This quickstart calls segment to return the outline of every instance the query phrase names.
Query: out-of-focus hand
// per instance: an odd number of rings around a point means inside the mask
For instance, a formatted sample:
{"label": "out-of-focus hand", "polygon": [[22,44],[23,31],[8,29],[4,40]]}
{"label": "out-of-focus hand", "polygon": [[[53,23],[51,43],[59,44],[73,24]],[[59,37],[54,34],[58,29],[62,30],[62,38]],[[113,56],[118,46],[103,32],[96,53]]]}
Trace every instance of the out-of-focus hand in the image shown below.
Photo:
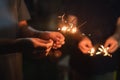
{"label": "out-of-focus hand", "polygon": [[30,38],[30,39],[32,42],[35,48],[42,47],[46,49],[45,52],[48,53],[51,49],[53,45],[53,41],[51,39],[49,40],[45,40],[37,38]]}
{"label": "out-of-focus hand", "polygon": [[108,52],[110,53],[114,53],[112,52],[116,51],[119,46],[119,44],[117,40],[113,37],[109,37],[106,41],[104,45],[104,47],[109,47]]}
{"label": "out-of-focus hand", "polygon": [[87,53],[92,49],[90,48],[94,48],[93,47],[91,40],[87,37],[84,37],[78,44],[78,48],[85,54],[89,54]]}
{"label": "out-of-focus hand", "polygon": [[56,49],[61,47],[65,42],[65,37],[59,32],[48,32],[48,34],[49,38],[53,40],[54,41],[53,48]]}

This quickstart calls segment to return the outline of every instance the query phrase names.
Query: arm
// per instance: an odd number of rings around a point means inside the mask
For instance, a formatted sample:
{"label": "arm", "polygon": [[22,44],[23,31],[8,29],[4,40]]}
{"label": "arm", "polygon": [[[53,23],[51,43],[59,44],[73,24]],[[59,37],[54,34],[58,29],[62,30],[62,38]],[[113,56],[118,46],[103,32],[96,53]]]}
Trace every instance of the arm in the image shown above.
{"label": "arm", "polygon": [[45,32],[47,35],[47,31],[40,31],[36,30],[28,25],[26,20],[22,20],[24,21],[20,21],[18,25],[19,27],[19,34],[23,37],[38,37],[44,39],[50,39],[46,37]]}
{"label": "arm", "polygon": [[120,16],[117,21],[116,27],[117,26],[116,30],[113,36],[117,41],[120,41]]}
{"label": "arm", "polygon": [[[35,50],[36,48],[36,50],[40,50],[44,51],[44,53],[47,53],[50,51],[52,44],[53,46],[53,41],[51,40],[44,40],[37,38],[20,38],[18,39],[0,39],[0,53],[3,54],[8,54],[18,52],[28,52],[32,53],[34,49]],[[43,53],[43,52],[42,52],[39,54]]]}
{"label": "arm", "polygon": [[104,45],[105,47],[109,47],[109,48],[108,52],[111,53],[115,52],[118,48],[119,47],[120,37],[120,16],[117,21],[116,27],[117,25],[115,33],[107,39]]}

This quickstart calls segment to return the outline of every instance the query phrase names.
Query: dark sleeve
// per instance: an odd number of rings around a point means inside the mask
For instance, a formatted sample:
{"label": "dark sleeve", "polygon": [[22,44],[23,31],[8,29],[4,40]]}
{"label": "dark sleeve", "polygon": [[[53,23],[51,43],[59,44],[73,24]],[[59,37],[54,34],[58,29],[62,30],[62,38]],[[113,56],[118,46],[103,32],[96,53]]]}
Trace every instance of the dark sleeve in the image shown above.
{"label": "dark sleeve", "polygon": [[30,15],[25,3],[24,0],[18,0],[18,21],[25,20],[29,20],[30,19]]}
{"label": "dark sleeve", "polygon": [[22,40],[8,39],[0,39],[0,54],[7,54],[8,52],[8,54],[12,53],[21,52],[29,51],[32,52],[33,50],[33,46],[32,42],[31,42],[27,40]]}

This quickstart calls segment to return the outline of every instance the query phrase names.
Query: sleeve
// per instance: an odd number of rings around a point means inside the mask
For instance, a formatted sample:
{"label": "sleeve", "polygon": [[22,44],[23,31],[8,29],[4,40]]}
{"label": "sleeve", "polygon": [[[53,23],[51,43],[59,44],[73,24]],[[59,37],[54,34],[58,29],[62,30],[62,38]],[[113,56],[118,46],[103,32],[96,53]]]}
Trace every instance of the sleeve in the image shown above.
{"label": "sleeve", "polygon": [[18,21],[25,20],[29,20],[30,19],[30,15],[26,5],[24,1],[25,0],[19,0],[18,3]]}

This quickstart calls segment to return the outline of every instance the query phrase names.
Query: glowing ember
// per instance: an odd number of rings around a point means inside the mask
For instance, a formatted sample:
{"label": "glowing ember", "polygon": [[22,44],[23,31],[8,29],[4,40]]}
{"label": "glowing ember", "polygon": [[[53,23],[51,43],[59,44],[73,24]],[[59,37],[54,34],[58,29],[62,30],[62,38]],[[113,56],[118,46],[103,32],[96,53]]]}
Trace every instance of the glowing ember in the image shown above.
{"label": "glowing ember", "polygon": [[87,52],[91,55],[89,56],[93,56],[95,52],[95,48],[91,48],[91,50]]}
{"label": "glowing ember", "polygon": [[60,28],[58,28],[59,31],[71,33],[76,33],[77,32],[77,28],[75,27],[66,26],[62,25],[64,26]]}
{"label": "glowing ember", "polygon": [[69,29],[65,26],[64,25],[61,29],[61,31],[65,31],[64,32],[68,30]]}
{"label": "glowing ember", "polygon": [[72,28],[71,32],[73,33],[77,32],[77,28],[75,27],[73,28]]}

